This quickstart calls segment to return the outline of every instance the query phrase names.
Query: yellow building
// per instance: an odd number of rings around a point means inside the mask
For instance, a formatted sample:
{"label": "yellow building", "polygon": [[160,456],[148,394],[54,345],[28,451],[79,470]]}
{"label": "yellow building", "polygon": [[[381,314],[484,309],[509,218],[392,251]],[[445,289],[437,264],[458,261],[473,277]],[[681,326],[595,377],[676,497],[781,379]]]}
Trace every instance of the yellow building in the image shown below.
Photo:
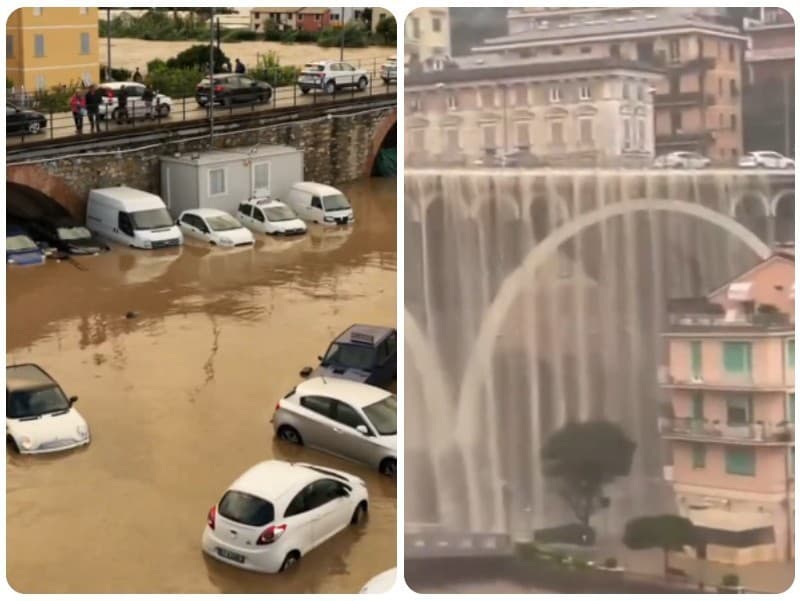
{"label": "yellow building", "polygon": [[406,19],[405,26],[405,63],[424,62],[432,58],[450,56],[450,35],[449,12],[448,8],[420,8],[413,10]]}
{"label": "yellow building", "polygon": [[99,82],[98,37],[98,9],[82,7],[60,8],[19,8],[11,14],[7,22],[7,54],[6,65],[7,77],[17,89],[22,88],[28,91],[48,89],[58,85],[82,82],[86,84]]}

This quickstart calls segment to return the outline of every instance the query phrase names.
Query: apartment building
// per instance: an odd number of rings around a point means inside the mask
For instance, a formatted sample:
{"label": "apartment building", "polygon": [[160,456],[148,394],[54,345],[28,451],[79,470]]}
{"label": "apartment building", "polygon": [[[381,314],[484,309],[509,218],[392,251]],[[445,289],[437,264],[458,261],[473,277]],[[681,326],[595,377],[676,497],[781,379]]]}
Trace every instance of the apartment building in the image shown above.
{"label": "apartment building", "polygon": [[489,158],[514,154],[542,159],[551,164],[634,166],[652,162],[655,144],[652,89],[663,76],[662,70],[619,58],[603,57],[553,62],[510,61],[503,55],[453,60],[429,59],[422,69],[408,71],[405,82],[406,130],[405,156],[408,165],[466,165]]}
{"label": "apartment building", "polygon": [[669,359],[662,387],[670,402],[668,416],[661,419],[660,430],[672,453],[671,478],[680,513],[692,521],[698,533],[697,557],[732,564],[793,559],[794,536],[794,253],[778,252],[704,298],[676,300],[670,303],[669,329],[664,333]]}
{"label": "apartment building", "polygon": [[41,8],[23,8],[15,10],[7,20],[7,39],[6,68],[7,76],[16,88],[28,91],[43,90],[59,85],[80,82],[87,84],[98,82],[100,68],[98,56],[98,9],[83,7],[61,8],[45,7]]}
{"label": "apartment building", "polygon": [[685,9],[619,9],[563,9],[548,11],[512,10],[508,16],[510,35],[489,39],[472,50],[477,53],[503,54],[509,57],[534,58],[541,62],[604,57],[618,58],[666,68],[667,74],[657,85],[655,101],[656,154],[680,150],[694,150],[721,162],[732,162],[742,153],[742,65],[746,39],[735,27],[721,24],[708,15],[688,14]]}
{"label": "apartment building", "polygon": [[779,8],[759,8],[757,18],[744,19],[744,30],[749,38],[749,47],[746,53],[746,83],[743,107],[745,118],[744,145],[746,150],[776,150],[788,156],[794,156],[795,70],[795,27],[791,14]]}
{"label": "apartment building", "polygon": [[450,57],[450,26],[448,8],[418,8],[411,12],[405,22],[405,60],[407,64],[414,64],[423,62],[433,57]]}

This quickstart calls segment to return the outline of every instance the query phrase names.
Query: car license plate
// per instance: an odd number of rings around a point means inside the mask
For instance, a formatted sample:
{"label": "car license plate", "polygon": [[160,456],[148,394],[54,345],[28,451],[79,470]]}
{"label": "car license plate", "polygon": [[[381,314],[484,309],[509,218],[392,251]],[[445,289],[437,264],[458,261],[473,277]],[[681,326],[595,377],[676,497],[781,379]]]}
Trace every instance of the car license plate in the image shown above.
{"label": "car license plate", "polygon": [[302,83],[314,83],[314,78],[308,77],[302,77],[301,80]]}
{"label": "car license plate", "polygon": [[217,552],[221,557],[241,563],[245,563],[245,556],[222,548],[217,548]]}
{"label": "car license plate", "polygon": [[206,100],[207,98],[207,96],[203,94],[202,94],[197,97],[201,100]]}

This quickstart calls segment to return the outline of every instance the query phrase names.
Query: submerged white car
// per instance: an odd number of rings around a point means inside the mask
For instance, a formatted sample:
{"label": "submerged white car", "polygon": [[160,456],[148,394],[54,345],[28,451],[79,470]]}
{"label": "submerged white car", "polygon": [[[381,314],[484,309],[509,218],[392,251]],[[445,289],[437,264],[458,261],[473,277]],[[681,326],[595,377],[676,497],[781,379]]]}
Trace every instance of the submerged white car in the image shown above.
{"label": "submerged white car", "polygon": [[366,519],[368,507],[368,494],[364,480],[347,473],[310,464],[269,460],[258,464],[248,470],[233,483],[208,513],[207,522],[202,538],[202,548],[205,553],[218,560],[241,568],[259,572],[274,573],[286,570],[294,565],[306,554],[350,525],[359,526]]}
{"label": "submerged white car", "polygon": [[61,451],[89,444],[90,436],[88,425],[84,419],[73,406],[77,399],[76,395],[68,399],[57,383],[41,368],[33,363],[7,366],[7,439],[17,451],[23,454],[35,454]]}
{"label": "submerged white car", "polygon": [[794,169],[794,160],[774,151],[752,151],[741,156],[738,163],[739,167],[748,168],[757,168]]}
{"label": "submerged white car", "polygon": [[242,225],[255,232],[270,235],[298,235],[306,233],[307,226],[290,207],[279,201],[268,198],[250,200],[240,204],[237,211],[237,216]]}
{"label": "submerged white car", "polygon": [[378,594],[387,592],[391,590],[396,580],[396,568],[392,568],[377,575],[368,581],[366,585],[361,589],[360,594]]}
{"label": "submerged white car", "polygon": [[187,210],[181,213],[176,223],[184,235],[222,247],[229,247],[253,245],[255,241],[252,233],[229,214],[220,210],[207,208]]}

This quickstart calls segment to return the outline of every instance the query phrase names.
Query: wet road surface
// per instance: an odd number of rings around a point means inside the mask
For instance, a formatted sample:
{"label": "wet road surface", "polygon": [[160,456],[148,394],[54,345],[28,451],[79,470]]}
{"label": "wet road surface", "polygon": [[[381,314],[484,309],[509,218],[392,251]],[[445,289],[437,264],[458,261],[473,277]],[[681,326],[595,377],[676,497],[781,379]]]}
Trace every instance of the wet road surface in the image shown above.
{"label": "wet road surface", "polygon": [[[137,251],[115,247],[105,255],[35,267],[7,269],[7,363],[36,362],[50,372],[69,395],[79,395],[77,407],[90,424],[93,441],[87,449],[49,456],[7,456],[7,578],[13,588],[21,592],[89,593],[94,592],[304,592],[355,593],[371,577],[396,565],[396,484],[363,466],[274,441],[269,421],[276,402],[299,381],[299,369],[314,362],[332,337],[354,322],[396,324],[396,227],[395,179],[370,179],[343,187],[352,200],[358,222],[349,230],[312,228],[306,237],[284,240],[259,237],[256,249],[227,250],[191,243],[179,251]],[[295,571],[286,574],[264,575],[242,571],[204,557],[199,546],[207,512],[227,486],[249,466],[269,458],[314,462],[355,473],[368,482],[371,515],[364,529],[345,531],[304,557]]]}

